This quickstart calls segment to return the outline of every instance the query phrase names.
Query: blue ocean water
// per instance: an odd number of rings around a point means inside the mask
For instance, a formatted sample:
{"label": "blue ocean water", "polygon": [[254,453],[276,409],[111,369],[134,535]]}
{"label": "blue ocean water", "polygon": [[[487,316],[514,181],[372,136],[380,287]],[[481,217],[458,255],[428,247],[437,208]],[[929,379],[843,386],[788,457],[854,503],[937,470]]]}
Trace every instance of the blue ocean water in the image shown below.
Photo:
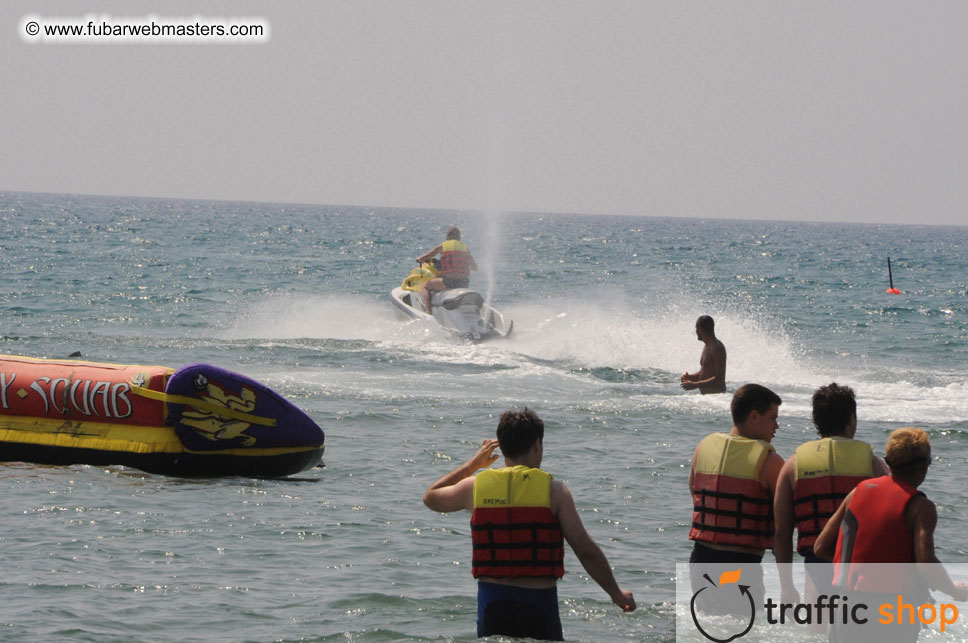
{"label": "blue ocean water", "polygon": [[[326,466],[283,480],[166,478],[123,468],[0,463],[0,562],[0,635],[4,640],[153,641],[473,640],[476,588],[471,576],[468,516],[430,513],[419,500],[427,485],[474,453],[504,409],[528,404],[546,420],[545,467],[571,487],[583,520],[641,609],[622,615],[568,552],[560,593],[565,637],[570,640],[671,640],[675,637],[674,564],[688,559],[688,460],[702,435],[729,428],[728,396],[698,396],[678,389],[678,374],[697,369],[701,347],[692,330],[697,316],[710,313],[727,348],[729,389],[756,380],[783,396],[776,449],[784,457],[812,435],[808,404],[814,387],[834,380],[858,391],[859,435],[882,453],[885,437],[897,426],[920,425],[930,432],[936,458],[923,489],[939,506],[936,543],[941,560],[968,562],[964,540],[968,503],[962,480],[968,454],[968,228],[434,211],[0,193],[2,353],[63,358],[78,350],[92,361],[178,365],[203,360],[264,381],[307,411],[327,432]],[[399,319],[387,297],[422,253],[438,243],[449,224],[459,225],[481,268],[472,281],[515,325],[508,340],[473,345],[450,339],[433,325]],[[886,296],[888,255],[901,296]]]}

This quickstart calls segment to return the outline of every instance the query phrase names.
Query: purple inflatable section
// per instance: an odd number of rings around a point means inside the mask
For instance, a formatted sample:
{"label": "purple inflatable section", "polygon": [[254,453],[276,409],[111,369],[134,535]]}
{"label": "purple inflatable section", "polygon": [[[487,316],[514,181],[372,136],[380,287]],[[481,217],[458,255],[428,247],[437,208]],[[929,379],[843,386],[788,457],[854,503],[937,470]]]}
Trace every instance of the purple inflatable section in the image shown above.
{"label": "purple inflatable section", "polygon": [[270,388],[246,376],[204,363],[193,363],[178,369],[169,379],[165,393],[171,398],[167,404],[169,419],[184,446],[193,451],[217,451],[229,449],[241,449],[318,448],[324,445],[324,432],[308,415]]}

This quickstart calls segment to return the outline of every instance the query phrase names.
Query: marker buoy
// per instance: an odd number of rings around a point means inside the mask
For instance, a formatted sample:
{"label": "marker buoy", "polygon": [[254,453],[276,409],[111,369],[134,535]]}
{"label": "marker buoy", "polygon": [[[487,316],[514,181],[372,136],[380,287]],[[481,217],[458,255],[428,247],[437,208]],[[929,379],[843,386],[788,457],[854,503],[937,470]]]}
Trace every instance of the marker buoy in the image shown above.
{"label": "marker buoy", "polygon": [[900,291],[894,287],[892,274],[891,263],[889,256],[888,259],[888,264],[890,287],[886,291],[887,294],[899,295]]}

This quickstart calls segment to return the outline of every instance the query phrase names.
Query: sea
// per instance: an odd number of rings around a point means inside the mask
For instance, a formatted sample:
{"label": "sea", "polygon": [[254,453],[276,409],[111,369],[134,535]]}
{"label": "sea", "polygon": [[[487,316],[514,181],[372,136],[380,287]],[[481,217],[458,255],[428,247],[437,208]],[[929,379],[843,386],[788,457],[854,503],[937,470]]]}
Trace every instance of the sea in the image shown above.
{"label": "sea", "polygon": [[[727,386],[759,382],[783,397],[774,445],[784,458],[816,434],[810,419],[811,393],[834,380],[856,389],[859,433],[882,456],[887,435],[901,426],[920,426],[931,435],[934,461],[922,490],[938,504],[936,548],[942,562],[968,563],[968,468],[968,228],[742,220],[430,210],[84,196],[3,192],[0,196],[0,353],[169,366],[201,361],[239,372],[267,384],[307,412],[327,433],[324,465],[284,479],[166,477],[121,467],[0,462],[0,641],[467,641],[475,639],[476,587],[470,571],[469,515],[432,513],[420,500],[428,485],[472,456],[506,409],[533,408],[546,422],[544,467],[570,487],[584,525],[608,558],[620,586],[633,592],[640,608],[628,615],[612,604],[568,549],[559,595],[564,636],[571,641],[673,641],[676,637],[675,564],[688,561],[691,502],[687,483],[691,454],[703,435],[730,430],[729,395],[704,396],[679,389],[679,375],[698,369],[697,316],[710,314],[728,351]],[[388,295],[451,225],[457,225],[480,267],[471,284],[515,325],[509,338],[476,344],[451,338],[431,322],[400,319]],[[900,295],[887,295],[889,256]],[[794,629],[790,641],[823,639]]]}

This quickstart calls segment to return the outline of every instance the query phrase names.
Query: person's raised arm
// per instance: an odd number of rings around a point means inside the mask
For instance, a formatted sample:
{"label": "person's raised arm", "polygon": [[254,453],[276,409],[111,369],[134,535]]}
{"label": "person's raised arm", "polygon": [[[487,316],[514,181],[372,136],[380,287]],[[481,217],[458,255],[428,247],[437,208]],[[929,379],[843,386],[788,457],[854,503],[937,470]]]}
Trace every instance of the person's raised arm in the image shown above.
{"label": "person's raised arm", "polygon": [[840,526],[854,493],[852,490],[844,500],[833,515],[826,524],[814,543],[813,547],[815,556],[829,560],[833,560],[836,552],[836,546],[839,535]]}
{"label": "person's raised arm", "polygon": [[578,558],[583,567],[596,582],[623,611],[630,612],[637,609],[632,592],[621,590],[616,581],[607,559],[600,548],[586,531],[575,507],[573,497],[565,485],[558,481],[552,481],[552,510],[555,514],[564,537]]}
{"label": "person's raised arm", "polygon": [[442,251],[442,244],[439,244],[432,249],[432,250],[417,258],[418,263],[422,264],[428,261],[433,257]]}
{"label": "person's raised arm", "polygon": [[774,520],[775,524],[774,545],[774,554],[778,569],[781,586],[781,601],[785,603],[798,604],[800,597],[794,583],[792,573],[793,547],[792,543],[794,530],[793,481],[796,468],[796,455],[792,455],[786,462],[781,469],[776,482],[776,490],[774,496]]}
{"label": "person's raised arm", "polygon": [[423,501],[426,506],[435,511],[444,512],[451,512],[463,509],[473,510],[473,476],[479,469],[488,467],[500,457],[495,452],[499,445],[498,439],[488,439],[483,441],[482,445],[475,455],[459,466],[433,483],[424,494]]}

